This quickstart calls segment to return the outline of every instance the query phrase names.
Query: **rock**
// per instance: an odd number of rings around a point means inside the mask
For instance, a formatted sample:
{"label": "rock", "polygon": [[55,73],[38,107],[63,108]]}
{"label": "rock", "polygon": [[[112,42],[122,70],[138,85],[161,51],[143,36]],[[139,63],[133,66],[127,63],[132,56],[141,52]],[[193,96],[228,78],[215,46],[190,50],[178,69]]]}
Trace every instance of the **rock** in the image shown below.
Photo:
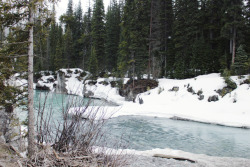
{"label": "rock", "polygon": [[197,99],[202,100],[204,99],[204,95],[199,95],[199,98]]}
{"label": "rock", "polygon": [[124,97],[125,97],[125,100],[129,101],[133,101],[138,94],[143,93],[149,90],[157,87],[158,86],[158,82],[154,80],[146,79],[143,79],[139,80],[129,80],[123,87],[119,89],[119,94]]}
{"label": "rock", "polygon": [[49,91],[51,89],[45,85],[42,85],[38,82],[36,85],[36,89],[39,90],[44,90]]}
{"label": "rock", "polygon": [[175,92],[179,91],[179,87],[175,86],[173,88],[168,91],[175,91]]}
{"label": "rock", "polygon": [[92,81],[88,81],[88,85],[92,86],[96,84],[98,82],[95,80],[90,80]]}
{"label": "rock", "polygon": [[141,98],[139,98],[139,104],[143,104],[143,99]]}
{"label": "rock", "polygon": [[208,98],[208,102],[214,101],[214,102],[219,100],[218,95],[215,95],[211,96]]}
{"label": "rock", "polygon": [[101,81],[97,84],[101,84],[106,86],[109,85],[109,82],[105,81]]}
{"label": "rock", "polygon": [[187,91],[193,94],[195,94],[195,92],[192,87],[189,87],[189,85]]}
{"label": "rock", "polygon": [[84,93],[84,97],[88,97],[87,98],[94,96],[94,93],[91,91],[85,91]]}
{"label": "rock", "polygon": [[202,89],[201,91],[200,89],[197,93],[198,96],[202,95],[203,93]]}
{"label": "rock", "polygon": [[47,80],[51,83],[55,82],[55,79],[53,77],[49,77]]}

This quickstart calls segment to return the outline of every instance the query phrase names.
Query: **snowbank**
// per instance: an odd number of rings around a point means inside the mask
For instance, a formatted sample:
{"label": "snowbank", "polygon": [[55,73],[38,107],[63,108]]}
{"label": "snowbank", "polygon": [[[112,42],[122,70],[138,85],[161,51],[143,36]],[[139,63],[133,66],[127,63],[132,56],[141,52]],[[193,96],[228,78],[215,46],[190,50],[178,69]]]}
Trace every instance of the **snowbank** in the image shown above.
{"label": "snowbank", "polygon": [[[223,125],[228,126],[250,128],[250,84],[242,84],[243,80],[249,79],[249,75],[239,79],[236,75],[230,78],[237,84],[237,88],[223,97],[216,92],[227,85],[222,77],[217,73],[199,76],[194,78],[181,80],[173,79],[159,79],[159,86],[156,88],[148,91],[137,96],[136,103],[125,101],[125,98],[120,96],[118,88],[111,86],[111,82],[116,82],[120,79],[114,77],[104,78],[100,78],[93,82],[92,80],[86,80],[89,74],[87,71],[86,76],[79,78],[83,70],[75,68],[76,69],[60,69],[65,75],[65,80],[67,92],[69,94],[73,94],[81,96],[88,94],[89,97],[100,98],[121,105],[118,107],[111,106],[106,108],[107,113],[106,115],[113,117],[124,115],[136,115],[171,118],[180,119],[185,119],[199,122]],[[57,82],[53,76],[43,76],[38,83],[43,84],[50,88],[50,90],[54,90],[54,86]],[[208,102],[208,98],[214,96],[218,96],[218,101]],[[138,104],[138,97],[143,98],[143,105]],[[127,82],[128,78],[123,79],[123,83]],[[72,108],[70,112],[74,112]],[[117,111],[115,115],[113,111]],[[76,110],[81,111],[81,108]],[[51,81],[55,80],[54,82],[48,82]]]}
{"label": "snowbank", "polygon": [[[171,118],[181,118],[206,123],[216,124],[235,127],[241,127],[250,128],[250,107],[249,103],[250,99],[250,84],[241,84],[244,79],[247,79],[248,76],[242,79],[238,79],[238,77],[231,77],[232,80],[235,81],[238,87],[233,91],[222,98],[216,91],[226,86],[223,78],[219,74],[215,74],[204,75],[189,79],[180,80],[172,79],[159,79],[159,86],[156,88],[148,91],[137,96],[143,99],[144,103],[141,105],[137,103],[126,102],[123,97],[119,96],[117,88],[111,88],[109,84],[107,86],[97,83],[96,85],[86,86],[86,90],[90,90],[94,93],[93,97],[105,98],[121,105],[118,107],[108,107],[106,112],[110,112],[113,117],[124,115],[136,115]],[[200,100],[198,95],[187,91],[191,86],[195,93],[202,91],[204,96],[204,100]],[[219,100],[215,102],[208,102],[208,98],[213,95],[217,95]],[[174,87],[179,87],[179,91],[169,91]],[[114,110],[118,111],[114,114],[113,114]]]}

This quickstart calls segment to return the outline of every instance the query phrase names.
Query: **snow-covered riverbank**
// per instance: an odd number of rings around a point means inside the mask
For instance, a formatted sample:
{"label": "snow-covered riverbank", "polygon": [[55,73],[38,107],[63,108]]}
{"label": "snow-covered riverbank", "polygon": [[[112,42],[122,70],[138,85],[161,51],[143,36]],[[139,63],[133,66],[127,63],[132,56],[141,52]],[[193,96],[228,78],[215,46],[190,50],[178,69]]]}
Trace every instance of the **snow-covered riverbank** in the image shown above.
{"label": "snow-covered riverbank", "polygon": [[[65,75],[65,87],[68,94],[73,94],[81,96],[87,95],[91,97],[104,99],[120,105],[117,107],[111,106],[106,108],[108,118],[110,116],[115,117],[123,115],[135,115],[159,117],[178,119],[183,119],[200,122],[236,127],[250,128],[250,85],[243,82],[249,78],[249,74],[239,79],[236,75],[230,78],[237,84],[237,88],[223,97],[217,92],[227,85],[222,77],[217,73],[199,76],[194,78],[181,80],[173,79],[158,79],[159,85],[154,89],[152,89],[138,95],[134,103],[125,101],[125,98],[119,95],[119,91],[117,87],[111,86],[111,81],[116,81],[119,79],[113,77],[105,78],[100,78],[93,82],[92,80],[85,80],[87,76],[80,77],[83,72],[81,69],[60,69]],[[41,86],[46,86],[51,90],[55,90],[55,85],[59,83],[54,76],[44,76],[37,82]],[[219,101],[208,102],[209,97],[214,97]],[[139,104],[138,97],[143,98],[143,104]],[[128,78],[123,79],[123,83],[127,82]],[[76,110],[81,111],[81,108]]]}
{"label": "snow-covered riverbank", "polygon": [[[110,116],[115,117],[123,115],[134,115],[160,117],[178,119],[183,119],[200,122],[236,127],[250,128],[250,84],[242,84],[244,80],[248,79],[249,76],[243,76],[245,77],[240,79],[236,76],[230,78],[237,84],[237,88],[223,97],[219,95],[218,90],[226,86],[223,78],[217,73],[204,75],[189,79],[182,80],[168,79],[159,79],[159,86],[156,88],[148,91],[137,96],[143,99],[144,103],[139,105],[138,98],[136,99],[136,103],[125,101],[125,98],[120,96],[117,88],[112,88],[110,84],[106,85],[100,84],[100,81],[109,81],[114,78],[106,79],[98,79],[96,85],[86,85],[85,87],[87,91],[91,91],[93,97],[106,99],[106,100],[114,102],[121,106],[116,107],[112,106],[107,108],[107,117]],[[218,101],[208,102],[208,98],[214,96],[218,96]],[[200,90],[202,93],[204,99],[200,100],[197,94]],[[169,91],[172,89],[175,87],[175,91]],[[192,86],[192,92],[189,91]]]}
{"label": "snow-covered riverbank", "polygon": [[[112,81],[117,81],[118,79],[113,77],[105,78],[99,78],[94,82],[90,80],[85,80],[85,77],[80,78],[81,73],[84,72],[77,69],[72,69],[68,70],[64,69],[63,71],[67,77],[65,79],[66,88],[68,94],[73,94],[83,96],[87,94],[91,97],[100,98],[119,104],[119,106],[107,106],[103,108],[99,114],[101,117],[105,116],[106,118],[130,115],[157,117],[177,119],[183,119],[200,122],[216,124],[235,127],[241,127],[250,128],[250,85],[247,83],[242,83],[250,76],[245,76],[240,79],[236,76],[230,78],[237,84],[237,88],[223,97],[218,92],[218,90],[226,86],[224,79],[217,73],[199,76],[194,78],[182,80],[170,79],[158,79],[159,84],[157,88],[152,89],[138,95],[135,101],[135,103],[126,101],[124,97],[120,96],[118,88],[110,86]],[[128,153],[134,155],[135,160],[131,160],[128,166],[185,166],[247,166],[250,164],[250,160],[241,158],[214,157],[205,155],[189,153],[181,151],[165,148],[167,149],[156,149],[144,151],[128,150]],[[162,159],[153,157],[154,154],[174,155],[191,159],[196,161],[197,163],[193,164],[188,162],[181,162],[173,160]],[[55,90],[55,84],[58,84],[55,76],[45,76],[39,81],[41,85],[49,87],[50,90]],[[84,110],[84,108],[73,108],[68,112],[80,112]],[[208,102],[209,97],[213,96],[218,96],[218,101]],[[85,114],[89,114],[89,112],[93,111],[93,107],[90,107]],[[139,104],[138,100],[139,98],[143,99],[143,104]],[[122,83],[126,83],[129,79],[125,78]],[[197,92],[202,92],[203,98],[197,94],[201,94]]]}

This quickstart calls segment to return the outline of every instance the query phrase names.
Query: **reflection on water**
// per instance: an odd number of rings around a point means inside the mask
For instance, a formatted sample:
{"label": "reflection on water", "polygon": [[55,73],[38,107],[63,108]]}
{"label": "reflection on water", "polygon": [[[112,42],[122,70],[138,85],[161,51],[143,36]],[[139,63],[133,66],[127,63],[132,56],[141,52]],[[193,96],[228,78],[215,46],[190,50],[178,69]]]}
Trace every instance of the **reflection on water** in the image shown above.
{"label": "reflection on water", "polygon": [[114,118],[110,120],[106,126],[113,131],[109,131],[108,136],[112,136],[112,138],[119,137],[122,133],[124,138],[124,142],[128,142],[129,148],[139,150],[150,150],[156,148],[169,148],[177,150],[182,150],[188,152],[217,156],[239,157],[250,158],[250,129],[243,129],[219,126],[215,125],[197,123],[195,122],[179,121],[161,118],[148,117],[134,116],[121,116],[123,117]]}

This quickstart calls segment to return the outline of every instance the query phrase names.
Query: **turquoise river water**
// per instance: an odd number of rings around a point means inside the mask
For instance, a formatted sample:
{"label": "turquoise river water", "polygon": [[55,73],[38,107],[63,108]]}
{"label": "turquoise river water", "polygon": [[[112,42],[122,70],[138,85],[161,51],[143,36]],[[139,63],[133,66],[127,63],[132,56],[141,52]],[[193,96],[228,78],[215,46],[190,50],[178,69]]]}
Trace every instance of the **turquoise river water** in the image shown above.
{"label": "turquoise river water", "polygon": [[[150,150],[156,148],[164,149],[165,148],[170,148],[176,150],[180,150],[193,153],[204,154],[213,156],[234,157],[250,158],[250,129],[244,129],[220,126],[216,125],[198,123],[194,122],[173,120],[165,118],[134,116],[120,116],[120,117],[109,119],[104,128],[107,130],[105,134],[110,140],[107,141],[118,140],[129,149],[142,150]],[[60,111],[62,111],[62,107],[67,108],[67,104],[72,104],[68,107],[77,106],[82,106],[88,102],[88,99],[83,99],[77,96],[49,93],[49,95],[45,92],[35,91],[35,107],[38,108],[42,106],[47,95],[46,105],[45,110],[54,110],[53,119],[61,120]],[[110,105],[100,100],[93,100],[90,105]],[[22,113],[20,117],[24,118],[25,113]]]}

